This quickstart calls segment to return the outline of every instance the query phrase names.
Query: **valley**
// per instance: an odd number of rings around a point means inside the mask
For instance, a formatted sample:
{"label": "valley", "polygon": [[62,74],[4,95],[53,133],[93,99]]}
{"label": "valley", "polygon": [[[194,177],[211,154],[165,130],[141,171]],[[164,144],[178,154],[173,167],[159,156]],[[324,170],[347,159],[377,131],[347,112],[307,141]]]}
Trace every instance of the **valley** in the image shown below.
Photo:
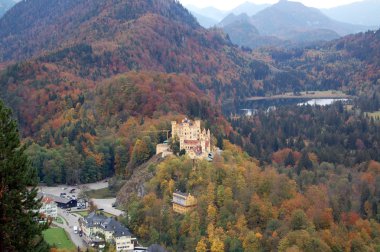
{"label": "valley", "polygon": [[[0,195],[1,231],[0,251],[66,251],[43,239],[43,231],[51,222],[67,231],[76,246],[64,243],[68,251],[145,251],[152,247],[162,251],[280,251],[314,251],[318,252],[363,251],[374,252],[380,249],[380,100],[380,29],[366,24],[352,24],[334,20],[319,10],[297,2],[283,0],[271,5],[256,5],[248,3],[229,11],[221,12],[214,8],[185,8],[178,0],[58,0],[19,1],[0,18]],[[45,215],[53,200],[45,198],[41,203],[36,190],[52,196],[60,206],[69,207],[71,211],[57,210],[66,221]],[[91,202],[85,210],[71,207],[79,197]],[[212,25],[205,29],[197,18],[203,18]],[[15,239],[21,233],[26,240]]]}

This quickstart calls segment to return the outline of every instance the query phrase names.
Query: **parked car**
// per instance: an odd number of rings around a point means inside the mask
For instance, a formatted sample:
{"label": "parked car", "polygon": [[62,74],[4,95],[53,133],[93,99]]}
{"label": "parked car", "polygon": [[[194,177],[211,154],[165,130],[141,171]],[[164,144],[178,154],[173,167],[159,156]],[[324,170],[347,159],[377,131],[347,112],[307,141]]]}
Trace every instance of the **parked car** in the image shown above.
{"label": "parked car", "polygon": [[74,226],[73,229],[74,229],[74,233],[77,234],[78,232],[78,226]]}
{"label": "parked car", "polygon": [[70,190],[70,193],[74,193],[76,189],[74,188]]}
{"label": "parked car", "polygon": [[66,196],[66,193],[60,193],[60,197],[63,198],[67,197]]}

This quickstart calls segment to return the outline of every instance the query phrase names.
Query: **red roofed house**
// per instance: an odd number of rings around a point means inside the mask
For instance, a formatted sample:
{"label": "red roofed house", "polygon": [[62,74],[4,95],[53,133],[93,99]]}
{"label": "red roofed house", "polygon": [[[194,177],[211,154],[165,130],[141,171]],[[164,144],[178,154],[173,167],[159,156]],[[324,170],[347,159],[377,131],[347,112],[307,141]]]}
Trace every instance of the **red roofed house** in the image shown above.
{"label": "red roofed house", "polygon": [[42,199],[42,206],[38,212],[46,217],[56,218],[57,216],[57,205],[53,198],[46,196],[45,195]]}

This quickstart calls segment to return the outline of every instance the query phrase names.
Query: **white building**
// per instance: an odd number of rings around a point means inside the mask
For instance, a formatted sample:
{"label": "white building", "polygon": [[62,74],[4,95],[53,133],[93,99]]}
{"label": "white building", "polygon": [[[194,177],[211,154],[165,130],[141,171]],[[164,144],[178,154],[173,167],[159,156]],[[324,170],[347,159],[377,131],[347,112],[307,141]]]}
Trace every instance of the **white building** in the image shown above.
{"label": "white building", "polygon": [[133,251],[134,249],[136,238],[132,238],[132,234],[130,233],[129,229],[119,222],[112,218],[97,214],[93,212],[88,215],[89,216],[84,217],[81,223],[81,228],[83,232],[84,238],[87,243],[95,243],[99,242],[98,232],[104,235],[106,241],[115,244],[117,251]]}
{"label": "white building", "polygon": [[46,218],[50,217],[52,218],[56,218],[57,216],[57,211],[58,211],[56,202],[50,197],[45,196],[45,197],[42,198],[42,206],[38,212]]}

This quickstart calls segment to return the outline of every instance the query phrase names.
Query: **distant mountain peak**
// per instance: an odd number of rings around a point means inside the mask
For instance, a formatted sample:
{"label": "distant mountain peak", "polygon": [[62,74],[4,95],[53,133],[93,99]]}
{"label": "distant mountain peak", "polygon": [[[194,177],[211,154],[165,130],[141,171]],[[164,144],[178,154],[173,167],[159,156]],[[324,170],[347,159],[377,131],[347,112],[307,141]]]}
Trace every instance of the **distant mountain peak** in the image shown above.
{"label": "distant mountain peak", "polygon": [[262,10],[271,5],[267,4],[257,4],[250,2],[247,1],[242,4],[238,6],[231,10],[231,13],[233,13],[237,15],[244,13],[248,15],[248,16],[252,16]]}

